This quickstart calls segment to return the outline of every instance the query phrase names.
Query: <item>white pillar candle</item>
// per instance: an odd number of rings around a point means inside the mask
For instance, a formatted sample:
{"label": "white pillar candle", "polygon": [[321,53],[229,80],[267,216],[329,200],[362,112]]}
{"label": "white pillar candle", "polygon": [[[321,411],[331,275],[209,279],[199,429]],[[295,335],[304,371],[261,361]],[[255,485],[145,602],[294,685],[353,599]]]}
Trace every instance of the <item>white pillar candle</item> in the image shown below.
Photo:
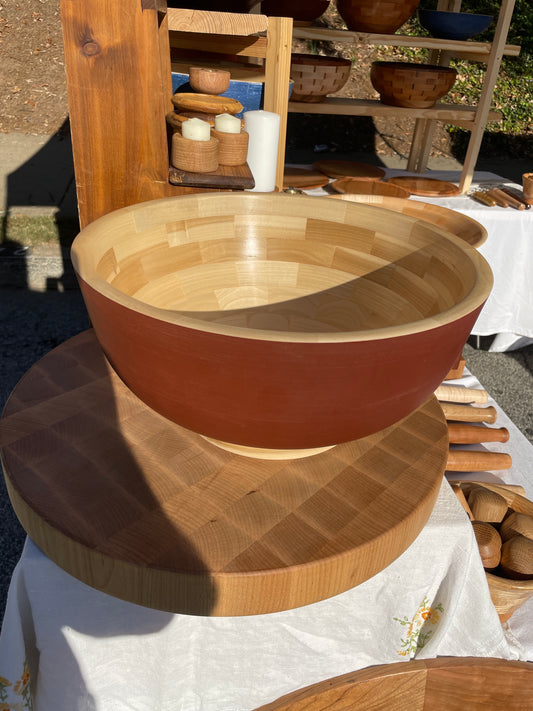
{"label": "white pillar candle", "polygon": [[280,125],[280,116],[275,113],[262,110],[244,112],[244,127],[249,135],[247,162],[255,182],[255,186],[252,190],[258,192],[270,192],[275,190],[275,184]]}
{"label": "white pillar candle", "polygon": [[210,141],[210,126],[207,122],[197,118],[191,118],[182,122],[182,136],[185,138],[197,141]]}
{"label": "white pillar candle", "polygon": [[241,119],[226,113],[215,116],[215,129],[220,132],[237,134],[241,132]]}

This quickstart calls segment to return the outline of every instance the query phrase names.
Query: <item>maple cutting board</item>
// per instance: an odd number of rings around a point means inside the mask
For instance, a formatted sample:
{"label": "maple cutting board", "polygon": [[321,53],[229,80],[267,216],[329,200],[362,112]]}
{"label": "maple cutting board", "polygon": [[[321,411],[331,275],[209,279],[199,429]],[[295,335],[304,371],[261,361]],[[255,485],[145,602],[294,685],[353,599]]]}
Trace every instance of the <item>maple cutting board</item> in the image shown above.
{"label": "maple cutting board", "polygon": [[301,606],[341,593],[381,571],[412,543],[429,517],[440,488],[448,450],[447,428],[441,408],[435,398],[398,424],[368,438],[338,446],[322,454],[299,460],[255,460],[222,450],[157,414],[129,391],[108,364],[91,329],[62,344],[33,366],[14,389],[0,421],[0,448],[11,502],[24,528],[40,548],[63,569],[93,587],[130,602],[173,612],[219,616],[260,614]]}

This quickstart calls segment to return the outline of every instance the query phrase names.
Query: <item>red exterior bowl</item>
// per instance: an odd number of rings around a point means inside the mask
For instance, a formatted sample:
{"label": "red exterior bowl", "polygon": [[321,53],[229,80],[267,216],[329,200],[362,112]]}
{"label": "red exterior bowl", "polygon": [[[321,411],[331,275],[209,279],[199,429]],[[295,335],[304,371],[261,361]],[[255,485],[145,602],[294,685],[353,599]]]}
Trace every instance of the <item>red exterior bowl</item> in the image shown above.
{"label": "red exterior bowl", "polygon": [[426,402],[454,364],[492,287],[491,269],[479,253],[454,235],[419,219],[369,205],[297,195],[248,193],[205,193],[153,201],[121,209],[96,220],[80,233],[72,246],[72,258],[95,332],[110,363],[128,387],[151,408],[186,428],[214,439],[246,446],[277,449],[319,448],[367,436],[395,423]]}

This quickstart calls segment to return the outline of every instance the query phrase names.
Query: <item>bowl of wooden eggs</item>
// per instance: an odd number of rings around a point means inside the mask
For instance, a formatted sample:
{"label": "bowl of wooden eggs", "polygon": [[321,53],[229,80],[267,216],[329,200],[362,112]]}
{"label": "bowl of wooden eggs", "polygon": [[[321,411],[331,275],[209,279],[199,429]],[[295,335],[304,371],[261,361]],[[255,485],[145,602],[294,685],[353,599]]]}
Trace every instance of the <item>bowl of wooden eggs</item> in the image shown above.
{"label": "bowl of wooden eggs", "polygon": [[485,569],[491,597],[502,622],[507,621],[517,609],[533,595],[533,503],[518,492],[516,487],[477,482],[463,482],[453,486],[471,519],[483,565]]}

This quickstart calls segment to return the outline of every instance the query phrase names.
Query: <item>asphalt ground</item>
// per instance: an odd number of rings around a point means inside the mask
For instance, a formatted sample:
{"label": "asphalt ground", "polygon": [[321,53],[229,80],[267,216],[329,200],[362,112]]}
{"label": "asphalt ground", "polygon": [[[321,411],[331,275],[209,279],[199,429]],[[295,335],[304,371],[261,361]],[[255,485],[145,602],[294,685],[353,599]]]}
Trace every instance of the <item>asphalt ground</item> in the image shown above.
{"label": "asphalt ground", "polygon": [[[73,275],[67,251],[59,245],[29,251],[15,250],[12,244],[9,250],[0,251],[0,406],[1,410],[18,381],[31,366],[50,350],[89,326],[88,316]],[[68,137],[47,137],[24,134],[0,134],[0,210],[14,214],[51,215],[68,218],[76,215],[76,205],[71,151]],[[533,346],[505,353],[488,352],[491,338],[469,339],[464,350],[467,367],[479,380],[529,440],[533,443]],[[0,484],[0,619],[3,613],[7,592],[13,569],[19,559],[26,535],[12,510],[2,478]],[[523,161],[491,161],[483,158],[477,169],[490,171],[518,182],[527,168]],[[287,157],[290,163],[309,163],[311,155],[296,154]],[[458,163],[440,160],[433,168],[458,170]],[[352,155],[342,157],[380,164],[376,156],[356,156]],[[404,167],[396,162],[390,161],[387,167]],[[321,154],[319,158],[340,157]]]}

